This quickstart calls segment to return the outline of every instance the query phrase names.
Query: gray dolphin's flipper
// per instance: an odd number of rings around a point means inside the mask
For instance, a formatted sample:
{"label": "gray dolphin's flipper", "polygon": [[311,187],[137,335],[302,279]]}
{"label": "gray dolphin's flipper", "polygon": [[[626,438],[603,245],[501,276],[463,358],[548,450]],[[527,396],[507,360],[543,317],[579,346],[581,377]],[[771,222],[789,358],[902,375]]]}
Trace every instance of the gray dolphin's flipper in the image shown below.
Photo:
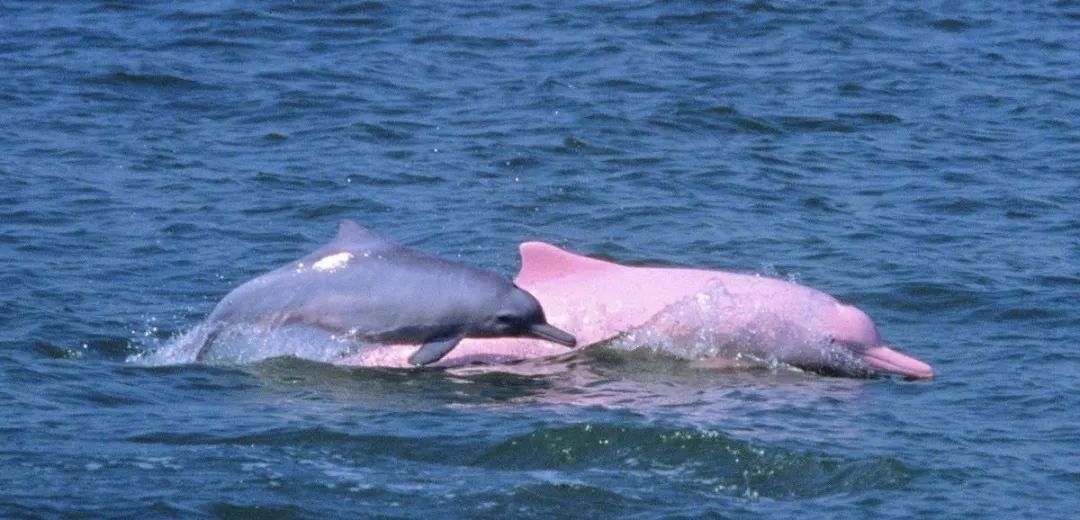
{"label": "gray dolphin's flipper", "polygon": [[414,366],[424,366],[436,362],[442,358],[454,348],[459,343],[463,336],[458,333],[453,333],[449,335],[443,335],[430,338],[414,353],[409,358],[409,363]]}

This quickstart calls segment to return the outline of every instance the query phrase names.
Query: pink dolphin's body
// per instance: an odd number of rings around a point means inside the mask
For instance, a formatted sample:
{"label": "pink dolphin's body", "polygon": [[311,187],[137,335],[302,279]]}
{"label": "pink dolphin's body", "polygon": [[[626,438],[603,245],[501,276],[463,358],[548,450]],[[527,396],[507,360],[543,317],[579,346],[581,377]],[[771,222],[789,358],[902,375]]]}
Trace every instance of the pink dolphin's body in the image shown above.
{"label": "pink dolphin's body", "polygon": [[[522,267],[514,283],[539,299],[550,323],[576,336],[580,348],[603,343],[618,349],[650,348],[706,366],[733,366],[744,360],[778,362],[824,372],[851,375],[872,373],[895,374],[910,378],[927,379],[934,377],[930,365],[886,347],[868,315],[820,291],[774,278],[701,269],[633,267],[576,255],[543,242],[525,242],[520,247]],[[504,363],[566,354],[566,348],[546,342],[527,338],[466,338],[436,366],[459,366],[472,363]],[[379,345],[338,361],[344,365],[406,367],[414,347],[402,345]]]}

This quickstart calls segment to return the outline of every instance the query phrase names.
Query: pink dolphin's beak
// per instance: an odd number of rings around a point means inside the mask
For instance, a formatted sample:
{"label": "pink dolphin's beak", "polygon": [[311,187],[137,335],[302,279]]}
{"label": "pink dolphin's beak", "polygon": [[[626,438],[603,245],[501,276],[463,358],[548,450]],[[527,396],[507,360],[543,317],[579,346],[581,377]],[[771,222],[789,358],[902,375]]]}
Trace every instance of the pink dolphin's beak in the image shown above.
{"label": "pink dolphin's beak", "polygon": [[872,371],[896,374],[913,379],[933,379],[933,370],[930,365],[919,360],[896,351],[884,346],[874,346],[864,351],[861,355],[863,360]]}

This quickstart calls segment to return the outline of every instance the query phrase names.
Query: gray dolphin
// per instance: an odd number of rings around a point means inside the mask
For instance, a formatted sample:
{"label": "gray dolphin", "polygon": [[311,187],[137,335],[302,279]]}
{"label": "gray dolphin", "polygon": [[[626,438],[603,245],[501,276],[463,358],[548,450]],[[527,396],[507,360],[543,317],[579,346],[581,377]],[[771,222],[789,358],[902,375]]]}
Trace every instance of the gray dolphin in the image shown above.
{"label": "gray dolphin", "polygon": [[291,324],[313,326],[362,343],[423,344],[408,360],[416,367],[434,363],[451,351],[463,337],[537,337],[572,348],[576,343],[575,337],[547,323],[542,307],[533,296],[498,274],[421,253],[384,239],[351,219],[342,220],[334,240],[307,256],[244,283],[225,296],[206,320],[209,331],[196,359],[203,359],[220,333],[232,326],[246,325],[269,329]]}

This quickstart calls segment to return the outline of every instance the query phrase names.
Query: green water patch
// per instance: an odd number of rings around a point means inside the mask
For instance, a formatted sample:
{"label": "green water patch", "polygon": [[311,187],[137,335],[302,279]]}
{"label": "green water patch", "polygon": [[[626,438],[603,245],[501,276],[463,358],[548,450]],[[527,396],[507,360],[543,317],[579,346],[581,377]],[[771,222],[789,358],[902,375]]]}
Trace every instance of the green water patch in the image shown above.
{"label": "green water patch", "polygon": [[480,466],[509,470],[555,471],[572,474],[581,472],[612,471],[641,478],[662,477],[673,485],[705,486],[713,491],[752,497],[789,498],[814,497],[860,491],[902,489],[919,473],[898,459],[890,457],[872,457],[854,458],[760,445],[732,438],[720,432],[674,430],[658,427],[620,426],[608,424],[578,424],[551,428],[540,428],[527,434],[510,438],[490,448],[475,461]]}

